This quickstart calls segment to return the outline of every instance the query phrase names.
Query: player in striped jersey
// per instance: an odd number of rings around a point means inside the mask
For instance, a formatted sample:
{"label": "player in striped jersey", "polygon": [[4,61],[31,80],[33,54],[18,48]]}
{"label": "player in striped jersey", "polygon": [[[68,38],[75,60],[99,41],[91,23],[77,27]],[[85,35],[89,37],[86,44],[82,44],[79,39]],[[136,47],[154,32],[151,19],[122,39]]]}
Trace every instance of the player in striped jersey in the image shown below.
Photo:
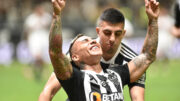
{"label": "player in striped jersey", "polygon": [[[107,61],[102,58],[101,60],[101,64],[104,69],[106,69],[110,66],[108,65],[117,64],[122,65],[130,61],[135,57],[138,55],[126,45],[123,43],[122,42],[119,46],[119,47],[116,54],[113,57],[113,58]],[[129,84],[130,90],[132,90],[133,87],[135,88],[133,90],[137,90],[133,92],[136,92],[136,95],[135,93],[133,97],[135,97],[131,99],[134,101],[134,100],[136,101],[138,98],[138,101],[141,99],[141,101],[144,99],[144,92],[145,84],[146,74],[144,73],[136,82],[132,83]],[[131,91],[131,94],[132,96],[133,91]]]}
{"label": "player in striped jersey", "polygon": [[[111,59],[108,59],[113,61],[105,61],[105,59],[102,59],[102,66],[104,61],[105,62],[111,64],[111,65],[115,63],[116,64],[122,64],[126,62],[129,62],[135,55],[136,57],[136,54],[125,46],[124,44],[119,45],[121,41],[120,39],[118,42],[118,49],[113,49],[116,50],[113,54],[114,54],[112,58],[111,56]],[[53,92],[57,93],[55,92],[59,89],[56,84],[52,86],[56,86],[53,90]],[[49,92],[47,90],[48,86],[46,86],[47,88],[46,87],[46,92]],[[55,82],[57,81],[53,79],[53,82]],[[106,67],[108,67],[110,66],[107,66],[105,63]],[[53,77],[56,79],[56,78],[54,75]],[[59,87],[60,87],[60,86],[58,83]],[[106,22],[105,20],[104,22]],[[105,67],[104,65],[103,67]],[[51,79],[50,81],[52,81]]]}
{"label": "player in striped jersey", "polygon": [[[52,0],[53,5],[54,9],[54,16],[51,28],[49,48],[49,52],[54,71],[57,77],[68,95],[70,101],[124,101],[123,94],[123,86],[127,83],[136,81],[145,71],[149,66],[155,59],[156,55],[158,40],[158,30],[157,19],[159,15],[159,3],[153,0],[149,1],[145,0],[146,4],[146,10],[149,20],[149,24],[148,31],[141,54],[137,56],[129,62],[123,65],[114,64],[109,67],[103,70],[100,64],[100,60],[103,55],[106,55],[107,59],[103,57],[106,61],[109,57],[113,59],[110,54],[117,52],[113,50],[119,47],[112,47],[113,45],[117,45],[118,42],[121,42],[122,37],[125,32],[123,28],[124,24],[120,24],[119,26],[113,26],[114,30],[110,31],[105,28],[105,36],[99,34],[99,37],[109,37],[110,42],[106,39],[107,43],[102,43],[101,44],[102,40],[98,43],[94,40],[89,37],[85,36],[78,36],[73,42],[70,47],[70,55],[72,62],[70,63],[69,59],[62,52],[62,47],[61,16],[61,12],[65,4],[64,0],[58,1],[60,0]],[[117,36],[122,36],[117,40],[117,44],[113,38],[114,34]],[[105,44],[107,44],[104,50],[100,47],[104,47]],[[102,53],[106,50],[107,54]],[[117,30],[118,27],[121,27],[121,29]],[[108,23],[107,21],[103,23]]]}

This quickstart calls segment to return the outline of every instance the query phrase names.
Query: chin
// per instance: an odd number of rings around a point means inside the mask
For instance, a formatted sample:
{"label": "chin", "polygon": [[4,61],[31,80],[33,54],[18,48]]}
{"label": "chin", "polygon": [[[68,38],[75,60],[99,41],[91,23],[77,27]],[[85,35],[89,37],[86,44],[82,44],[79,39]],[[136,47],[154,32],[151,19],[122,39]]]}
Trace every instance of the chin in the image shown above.
{"label": "chin", "polygon": [[96,56],[102,56],[102,52],[90,52],[91,55]]}
{"label": "chin", "polygon": [[102,56],[102,52],[100,53],[95,53],[91,54],[92,59],[95,60],[100,60]]}

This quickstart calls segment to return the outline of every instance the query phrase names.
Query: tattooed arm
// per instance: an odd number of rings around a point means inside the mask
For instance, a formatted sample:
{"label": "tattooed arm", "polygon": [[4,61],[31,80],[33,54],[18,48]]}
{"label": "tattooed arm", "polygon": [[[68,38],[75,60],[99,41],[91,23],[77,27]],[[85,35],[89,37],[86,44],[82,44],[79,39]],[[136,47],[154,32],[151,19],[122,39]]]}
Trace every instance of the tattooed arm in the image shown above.
{"label": "tattooed arm", "polygon": [[156,58],[156,54],[158,42],[158,26],[157,22],[159,14],[159,2],[156,2],[156,0],[149,0],[151,1],[145,0],[146,11],[149,21],[147,34],[144,43],[143,48],[141,54],[128,63],[128,65],[130,73],[130,82],[133,82],[137,80],[146,70],[150,65]]}
{"label": "tattooed arm", "polygon": [[49,46],[49,51],[50,57],[54,70],[54,71],[56,75],[59,79],[64,80],[70,77],[72,73],[72,67],[68,59],[62,52],[62,37],[61,20],[61,12],[65,5],[65,0],[52,0],[52,2],[54,10],[53,15],[53,19],[50,32],[49,41],[50,39]]}

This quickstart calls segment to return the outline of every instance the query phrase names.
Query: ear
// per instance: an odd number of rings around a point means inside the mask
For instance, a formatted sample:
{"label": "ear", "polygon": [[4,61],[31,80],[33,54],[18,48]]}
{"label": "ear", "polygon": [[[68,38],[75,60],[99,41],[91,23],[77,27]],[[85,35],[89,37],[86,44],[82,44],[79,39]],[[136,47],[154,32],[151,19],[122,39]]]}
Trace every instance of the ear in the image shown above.
{"label": "ear", "polygon": [[100,27],[96,27],[96,31],[98,38],[99,36]]}
{"label": "ear", "polygon": [[126,30],[124,30],[123,33],[123,38],[125,36],[126,32]]}
{"label": "ear", "polygon": [[72,60],[75,62],[79,61],[80,59],[78,55],[74,54],[72,56]]}

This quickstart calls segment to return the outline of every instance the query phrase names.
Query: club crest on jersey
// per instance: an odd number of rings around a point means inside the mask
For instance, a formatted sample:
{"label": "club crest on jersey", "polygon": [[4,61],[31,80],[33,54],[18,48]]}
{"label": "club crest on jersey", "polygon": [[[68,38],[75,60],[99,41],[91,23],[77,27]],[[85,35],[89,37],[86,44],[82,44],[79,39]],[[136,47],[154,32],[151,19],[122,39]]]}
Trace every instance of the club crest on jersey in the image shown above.
{"label": "club crest on jersey", "polygon": [[91,92],[90,95],[90,101],[119,101],[123,100],[123,94],[121,93],[116,92],[109,94],[101,94],[97,92]]}
{"label": "club crest on jersey", "polygon": [[114,81],[114,80],[117,81],[118,79],[116,74],[111,70],[107,70],[108,75],[109,73],[108,78],[109,80]]}
{"label": "club crest on jersey", "polygon": [[116,73],[112,73],[108,75],[108,79],[112,81],[115,80],[117,80],[117,75],[114,74]]}

